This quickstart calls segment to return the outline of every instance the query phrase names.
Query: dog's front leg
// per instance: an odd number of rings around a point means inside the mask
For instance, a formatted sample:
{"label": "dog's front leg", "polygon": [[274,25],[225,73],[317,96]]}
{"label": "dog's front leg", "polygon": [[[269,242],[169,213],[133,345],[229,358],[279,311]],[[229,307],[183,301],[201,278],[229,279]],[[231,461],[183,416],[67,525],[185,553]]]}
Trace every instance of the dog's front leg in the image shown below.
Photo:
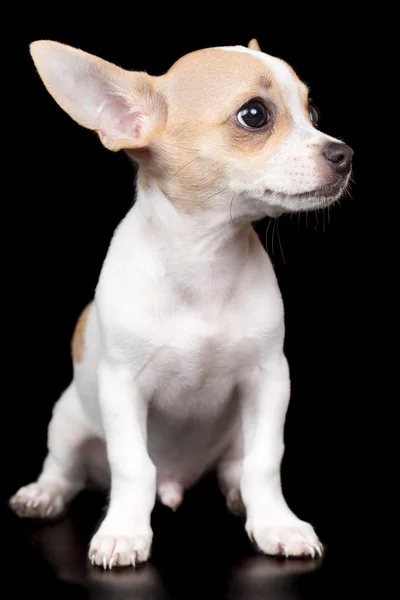
{"label": "dog's front leg", "polygon": [[268,359],[244,384],[242,390],[242,417],[244,452],[241,486],[242,497],[246,508],[247,518],[246,528],[249,535],[263,552],[272,555],[301,556],[306,555],[317,556],[322,554],[322,547],[311,525],[298,519],[288,507],[282,493],[281,485],[280,470],[284,449],[284,425],[290,394],[290,381],[288,365],[283,353],[280,349],[274,356]]}
{"label": "dog's front leg", "polygon": [[152,532],[150,524],[150,516],[155,502],[156,486],[156,471],[147,451],[146,429],[147,425],[147,404],[135,383],[132,374],[126,366],[114,365],[103,361],[98,369],[99,398],[106,441],[108,458],[111,472],[111,485],[110,504],[105,518],[91,543],[89,553],[92,563],[106,567],[130,565],[147,560],[152,542]]}

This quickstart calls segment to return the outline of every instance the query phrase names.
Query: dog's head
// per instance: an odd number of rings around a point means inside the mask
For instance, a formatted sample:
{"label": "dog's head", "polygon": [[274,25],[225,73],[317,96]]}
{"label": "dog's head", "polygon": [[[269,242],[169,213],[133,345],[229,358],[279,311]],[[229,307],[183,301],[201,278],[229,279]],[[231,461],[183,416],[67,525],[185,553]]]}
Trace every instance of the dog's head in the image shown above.
{"label": "dog's head", "polygon": [[130,72],[84,52],[55,42],[39,41],[31,44],[31,54],[40,75],[51,95],[68,114],[83,126],[96,131],[104,145],[111,150],[125,149],[141,166],[141,185],[152,185],[154,180],[172,203],[185,212],[229,211],[231,216],[254,219],[283,212],[309,210],[326,206],[338,199],[346,188],[350,175],[353,152],[350,147],[318,130],[318,113],[309,98],[309,91],[286,62],[261,52],[254,40],[248,47],[224,47],[205,49],[191,53],[178,60],[165,75],[156,77],[140,72]]}

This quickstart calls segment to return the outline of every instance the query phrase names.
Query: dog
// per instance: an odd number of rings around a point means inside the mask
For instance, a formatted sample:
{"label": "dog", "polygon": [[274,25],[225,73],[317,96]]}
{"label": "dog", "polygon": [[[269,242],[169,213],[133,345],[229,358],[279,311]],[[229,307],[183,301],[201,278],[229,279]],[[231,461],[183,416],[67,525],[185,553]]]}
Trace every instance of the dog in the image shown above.
{"label": "dog", "polygon": [[287,63],[262,52],[255,39],[245,46],[207,48],[184,55],[162,76],[129,71],[85,52],[54,41],[40,40],[29,45],[33,62],[47,90],[63,110],[84,127],[95,132],[109,151],[125,151],[138,165],[136,200],[116,229],[104,261],[92,303],[81,313],[72,339],[73,380],[55,405],[48,431],[48,453],[37,481],[21,488],[10,500],[11,508],[23,517],[56,518],[89,481],[110,490],[108,511],[89,545],[91,564],[110,569],[145,562],[149,557],[153,536],[150,519],[156,500],[176,511],[186,491],[211,470],[215,471],[228,506],[234,513],[243,514],[247,533],[258,549],[267,555],[317,558],[325,550],[313,527],[294,514],[286,503],[281,486],[280,471],[284,448],[284,424],[290,396],[290,372],[284,352],[284,306],[272,264],[251,223],[266,217],[327,207],[345,192],[352,169],[352,148],[318,129],[318,115],[306,87]]}

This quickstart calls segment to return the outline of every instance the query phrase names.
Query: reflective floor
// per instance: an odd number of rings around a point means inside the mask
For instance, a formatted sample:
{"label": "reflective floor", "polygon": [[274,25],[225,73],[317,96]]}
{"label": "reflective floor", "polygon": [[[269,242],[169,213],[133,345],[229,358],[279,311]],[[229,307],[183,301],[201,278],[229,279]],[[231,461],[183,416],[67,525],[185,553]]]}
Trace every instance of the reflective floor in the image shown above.
{"label": "reflective floor", "polygon": [[7,508],[6,513],[6,534],[10,539],[3,576],[6,575],[14,594],[27,589],[31,595],[39,593],[53,598],[89,598],[99,600],[162,600],[166,599],[243,600],[299,600],[317,598],[321,600],[338,597],[333,591],[336,583],[336,568],[334,552],[328,548],[324,558],[317,560],[278,560],[258,555],[245,535],[242,522],[228,513],[222,500],[212,487],[205,487],[188,493],[184,503],[175,514],[158,504],[153,513],[154,541],[151,562],[135,569],[105,571],[91,566],[87,559],[87,547],[92,533],[102,516],[106,505],[104,497],[94,492],[86,492],[77,498],[63,518],[55,522],[46,524],[17,519]]}

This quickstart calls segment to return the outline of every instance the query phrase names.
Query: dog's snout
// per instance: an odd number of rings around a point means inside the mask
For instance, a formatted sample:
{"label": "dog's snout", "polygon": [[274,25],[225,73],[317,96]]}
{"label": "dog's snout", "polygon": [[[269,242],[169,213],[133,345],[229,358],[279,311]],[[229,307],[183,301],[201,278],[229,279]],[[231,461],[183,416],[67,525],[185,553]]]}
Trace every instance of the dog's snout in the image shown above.
{"label": "dog's snout", "polygon": [[323,153],[324,157],[330,162],[332,166],[338,173],[343,174],[347,173],[350,169],[352,160],[353,152],[352,148],[345,144],[341,143],[334,142],[329,144],[324,148]]}

